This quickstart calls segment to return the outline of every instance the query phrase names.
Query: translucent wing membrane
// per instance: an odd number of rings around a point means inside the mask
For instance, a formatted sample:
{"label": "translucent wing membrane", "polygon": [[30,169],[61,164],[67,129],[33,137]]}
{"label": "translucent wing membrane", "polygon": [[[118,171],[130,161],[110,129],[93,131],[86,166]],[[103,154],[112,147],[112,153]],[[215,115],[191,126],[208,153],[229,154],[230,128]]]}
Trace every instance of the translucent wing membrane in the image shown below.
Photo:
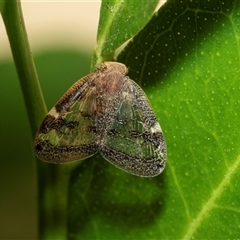
{"label": "translucent wing membrane", "polygon": [[145,94],[139,86],[126,76],[127,70],[126,66],[120,63],[106,62],[97,68],[96,72],[85,77],[76,82],[63,96],[48,114],[42,123],[36,136],[35,143],[35,150],[38,157],[45,161],[53,163],[62,163],[69,162],[86,158],[98,152],[107,160],[121,169],[136,175],[150,177],[160,174],[164,169],[166,162],[166,147],[162,131],[148,100]]}
{"label": "translucent wing membrane", "polygon": [[96,101],[95,100],[96,90],[92,76],[93,75],[88,75],[88,76],[80,80],[73,85],[52,109],[45,118],[37,134],[35,141],[35,150],[39,158],[45,161],[56,163],[60,163],[73,161],[86,158],[96,153],[98,149],[96,142],[96,136],[92,130],[94,128],[95,124]]}
{"label": "translucent wing membrane", "polygon": [[[121,99],[115,109],[115,114],[112,119],[112,123],[107,128],[100,149],[100,153],[110,162],[122,169],[133,174],[143,176],[154,176],[162,172],[165,166],[166,156],[166,148],[162,132],[145,94],[137,84],[131,80],[129,79],[124,81],[124,86],[115,98]],[[108,112],[112,110],[107,109]]]}

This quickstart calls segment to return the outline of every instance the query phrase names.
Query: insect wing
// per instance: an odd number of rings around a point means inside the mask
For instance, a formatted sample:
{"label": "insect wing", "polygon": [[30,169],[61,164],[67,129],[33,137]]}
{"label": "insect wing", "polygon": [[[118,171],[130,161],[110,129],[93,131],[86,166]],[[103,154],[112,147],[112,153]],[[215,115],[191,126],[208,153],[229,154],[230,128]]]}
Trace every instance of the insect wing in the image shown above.
{"label": "insect wing", "polygon": [[166,161],[166,147],[162,131],[148,100],[147,97],[143,91],[135,82],[130,79],[126,79],[124,86],[116,97],[115,102],[118,102],[118,106],[107,110],[108,112],[115,111],[115,114],[110,125],[107,128],[99,151],[104,158],[121,169],[136,175],[148,177],[160,174],[164,169]]}
{"label": "insect wing", "polygon": [[90,74],[76,82],[63,96],[47,115],[37,133],[35,140],[35,150],[38,157],[45,161],[55,163],[63,163],[83,159],[89,157],[97,152],[98,148],[96,144],[96,136],[94,132],[95,123],[96,101],[95,102],[96,90],[94,84],[94,75]]}

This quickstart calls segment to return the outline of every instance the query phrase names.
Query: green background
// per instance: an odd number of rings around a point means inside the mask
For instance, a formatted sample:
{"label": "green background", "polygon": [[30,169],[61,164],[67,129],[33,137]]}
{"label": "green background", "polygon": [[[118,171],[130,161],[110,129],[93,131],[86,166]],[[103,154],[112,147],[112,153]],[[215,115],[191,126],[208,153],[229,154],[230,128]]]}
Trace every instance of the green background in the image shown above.
{"label": "green background", "polygon": [[[27,239],[37,237],[37,208],[36,201],[37,195],[35,171],[33,161],[35,159],[29,124],[15,68],[12,61],[0,62],[0,88],[1,92],[0,97],[0,188],[1,195],[0,200],[0,239],[18,238]],[[90,69],[90,57],[85,53],[75,52],[68,49],[51,50],[37,54],[34,58],[39,77],[41,80],[41,85],[48,109],[50,109],[62,95],[76,80],[89,73]]]}

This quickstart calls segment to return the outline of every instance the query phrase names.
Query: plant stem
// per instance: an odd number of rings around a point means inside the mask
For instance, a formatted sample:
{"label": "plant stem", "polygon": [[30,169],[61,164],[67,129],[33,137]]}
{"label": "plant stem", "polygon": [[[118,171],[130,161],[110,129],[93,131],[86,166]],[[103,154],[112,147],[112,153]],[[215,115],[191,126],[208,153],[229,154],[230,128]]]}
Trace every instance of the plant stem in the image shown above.
{"label": "plant stem", "polygon": [[21,9],[20,2],[16,0],[12,0],[10,1],[6,1],[4,7],[2,14],[9,40],[13,56],[19,79],[24,98],[25,103],[28,114],[32,132],[32,136],[34,136],[39,126],[41,121],[46,114],[46,108],[43,97],[40,87],[35,67],[30,49]]}
{"label": "plant stem", "polygon": [[[20,1],[16,0],[7,0],[4,4],[2,11],[2,15],[8,36],[11,48],[23,95],[31,128],[32,136],[34,138],[36,132],[43,118],[46,114],[46,108],[40,86],[37,75],[28,40],[21,8]],[[38,186],[39,239],[62,239],[67,237],[67,193],[69,167],[49,164],[43,162],[37,159],[34,163],[36,171]]]}

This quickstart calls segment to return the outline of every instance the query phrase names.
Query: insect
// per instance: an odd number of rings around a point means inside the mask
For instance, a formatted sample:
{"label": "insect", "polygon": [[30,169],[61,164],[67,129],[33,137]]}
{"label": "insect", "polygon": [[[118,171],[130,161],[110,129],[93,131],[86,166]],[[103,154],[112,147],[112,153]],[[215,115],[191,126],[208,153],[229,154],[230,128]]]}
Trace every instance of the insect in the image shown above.
{"label": "insect", "polygon": [[99,152],[104,158],[117,167],[125,171],[138,176],[151,177],[158,175],[163,171],[166,163],[166,146],[162,131],[145,93],[137,84],[126,75],[128,71],[127,67],[123,64],[115,62],[106,62],[96,67],[95,73],[90,74],[80,79],[67,91],[50,111],[43,121],[36,135],[35,142],[35,151],[37,156],[44,161],[51,163],[65,163],[87,158]]}

